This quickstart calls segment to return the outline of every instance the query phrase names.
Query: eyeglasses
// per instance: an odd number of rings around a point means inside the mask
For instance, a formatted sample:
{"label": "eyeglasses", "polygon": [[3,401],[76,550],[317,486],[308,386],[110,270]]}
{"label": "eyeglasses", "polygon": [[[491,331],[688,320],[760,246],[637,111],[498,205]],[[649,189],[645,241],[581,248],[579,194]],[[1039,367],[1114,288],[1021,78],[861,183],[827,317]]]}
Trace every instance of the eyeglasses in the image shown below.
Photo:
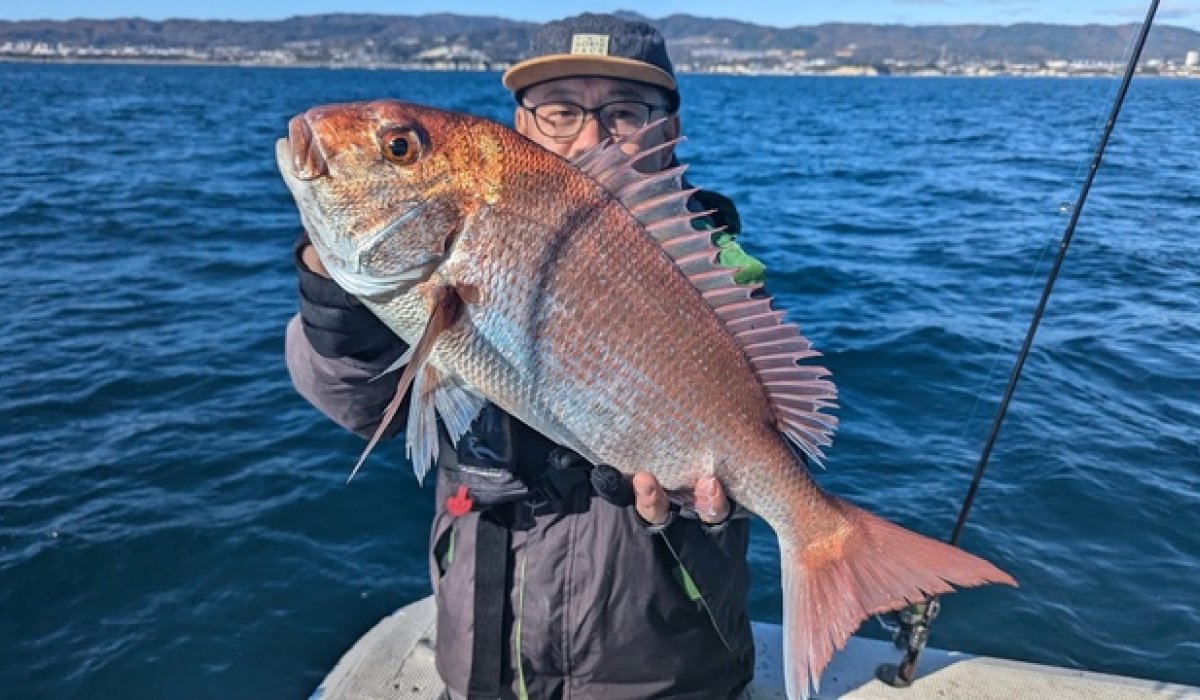
{"label": "eyeglasses", "polygon": [[543,135],[556,140],[571,140],[582,131],[588,115],[592,115],[605,130],[615,138],[627,137],[647,125],[655,111],[669,111],[669,107],[638,101],[613,101],[591,109],[572,102],[549,102],[530,107],[522,104],[524,109],[533,114],[536,126]]}

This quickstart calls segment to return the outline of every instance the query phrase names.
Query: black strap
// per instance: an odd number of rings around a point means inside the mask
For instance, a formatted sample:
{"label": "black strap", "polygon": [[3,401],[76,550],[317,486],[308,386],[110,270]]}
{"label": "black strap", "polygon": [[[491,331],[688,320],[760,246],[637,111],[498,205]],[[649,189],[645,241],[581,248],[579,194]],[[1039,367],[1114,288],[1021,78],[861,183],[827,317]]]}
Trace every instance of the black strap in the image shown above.
{"label": "black strap", "polygon": [[468,684],[468,700],[492,700],[500,697],[503,648],[503,626],[507,587],[506,578],[509,543],[509,530],[492,519],[486,512],[477,519],[473,635],[470,678]]}

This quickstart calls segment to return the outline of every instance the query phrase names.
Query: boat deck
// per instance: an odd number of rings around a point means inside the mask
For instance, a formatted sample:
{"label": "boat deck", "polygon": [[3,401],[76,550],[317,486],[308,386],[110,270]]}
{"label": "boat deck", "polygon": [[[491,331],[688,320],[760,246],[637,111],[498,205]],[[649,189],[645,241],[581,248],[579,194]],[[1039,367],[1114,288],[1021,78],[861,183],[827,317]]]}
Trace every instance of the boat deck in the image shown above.
{"label": "boat deck", "polygon": [[[824,671],[819,698],[857,698],[911,700],[959,698],[974,700],[1013,700],[1025,698],[1052,698],[1056,700],[1130,700],[1148,698],[1170,698],[1176,700],[1200,700],[1199,688],[932,649],[923,652],[918,680],[908,689],[895,689],[874,678],[875,670],[881,663],[896,663],[900,654],[889,642],[854,637]],[[443,687],[434,667],[435,604],[430,597],[402,608],[378,623],[347,652],[313,694],[310,700],[437,700]],[[784,699],[781,651],[783,630],[777,625],[754,623],[758,664],[750,697],[755,700]]]}

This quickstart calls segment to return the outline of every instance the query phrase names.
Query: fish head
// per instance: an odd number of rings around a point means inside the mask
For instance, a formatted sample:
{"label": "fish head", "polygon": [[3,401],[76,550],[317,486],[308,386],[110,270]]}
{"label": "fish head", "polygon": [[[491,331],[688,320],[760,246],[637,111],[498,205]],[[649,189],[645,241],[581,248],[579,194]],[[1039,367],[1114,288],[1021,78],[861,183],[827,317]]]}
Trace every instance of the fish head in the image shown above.
{"label": "fish head", "polygon": [[374,300],[400,294],[427,279],[446,256],[454,240],[495,186],[488,183],[488,167],[479,167],[478,149],[488,142],[489,121],[385,99],[372,102],[327,105],[308,110],[290,120],[287,137],[276,143],[276,162],[294,198],[318,256],[336,282],[347,292]]}

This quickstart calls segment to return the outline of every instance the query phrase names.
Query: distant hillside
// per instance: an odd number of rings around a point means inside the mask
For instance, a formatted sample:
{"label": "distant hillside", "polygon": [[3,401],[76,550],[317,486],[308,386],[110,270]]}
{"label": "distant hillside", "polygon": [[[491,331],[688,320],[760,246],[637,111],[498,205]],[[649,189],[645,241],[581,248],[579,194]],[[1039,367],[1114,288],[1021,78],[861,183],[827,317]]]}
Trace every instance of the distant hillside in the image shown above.
{"label": "distant hillside", "polygon": [[[350,52],[361,59],[400,62],[413,60],[431,49],[450,46],[493,63],[510,63],[525,56],[534,24],[495,17],[442,14],[415,16],[333,14],[254,22],[185,20],[150,21],[138,19],[0,22],[0,44],[24,42],[103,48],[133,46],[209,51],[220,47],[260,51],[288,50],[314,60]],[[1120,61],[1136,26],[1018,24],[1014,25],[941,25],[919,26],[862,24],[828,24],[784,28],[678,14],[651,21],[666,35],[677,62],[685,66],[745,52],[783,51],[811,58],[848,59],[869,63],[889,59],[932,62],[937,60],[1031,62],[1058,59]],[[1200,32],[1160,24],[1154,28],[1144,57],[1181,61],[1187,51],[1200,49]]]}
{"label": "distant hillside", "polygon": [[367,47],[381,60],[407,60],[425,49],[441,45],[464,44],[487,53],[498,61],[509,60],[528,49],[531,24],[499,18],[445,14],[409,16],[332,14],[289,18],[284,20],[247,22],[201,20],[168,20],[159,22],[135,19],[0,22],[0,42],[45,42],[104,48],[135,46],[205,50],[221,47],[235,47],[253,51],[264,51],[309,46],[336,50]]}
{"label": "distant hillside", "polygon": [[[1069,59],[1093,61],[1116,61],[1122,58],[1139,25],[1087,25],[1079,26],[1036,24],[992,25],[935,25],[915,26],[836,23],[780,29],[729,21],[711,22],[687,15],[673,15],[654,22],[669,40],[693,42],[699,37],[710,37],[732,48],[748,50],[779,49],[802,49],[811,57],[833,57],[853,45],[853,57],[868,62],[894,59],[916,61],[952,60],[957,61],[995,61],[1034,62],[1055,59]],[[1178,27],[1156,25],[1152,30],[1144,55],[1148,59],[1180,59],[1190,50],[1200,49],[1200,32]]]}

